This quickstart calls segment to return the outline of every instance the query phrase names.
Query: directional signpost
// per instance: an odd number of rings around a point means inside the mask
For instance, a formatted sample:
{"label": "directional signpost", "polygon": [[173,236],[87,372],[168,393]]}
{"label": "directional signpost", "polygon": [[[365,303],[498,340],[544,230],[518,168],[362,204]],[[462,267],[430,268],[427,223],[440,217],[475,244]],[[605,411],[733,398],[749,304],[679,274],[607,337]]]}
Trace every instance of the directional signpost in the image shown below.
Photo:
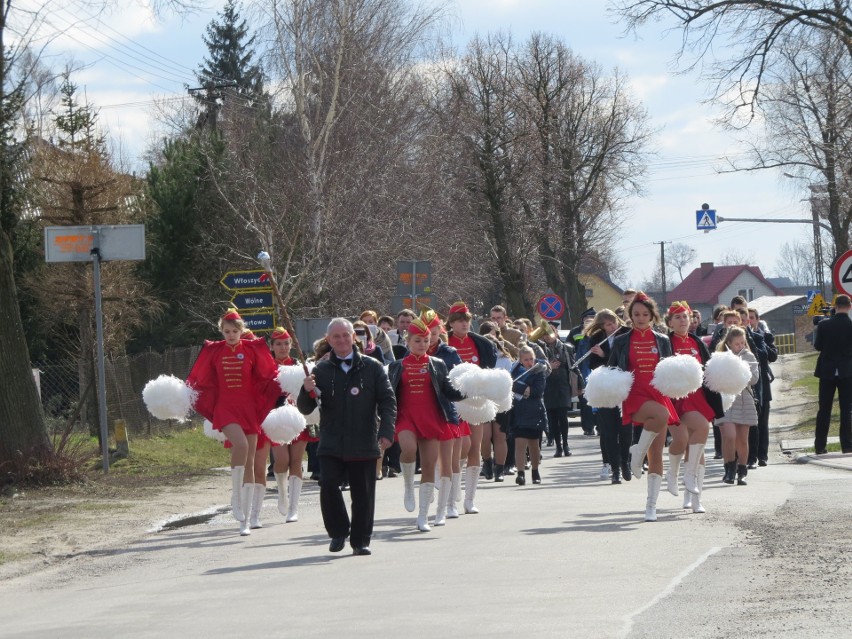
{"label": "directional signpost", "polygon": [[541,297],[537,304],[537,311],[542,318],[549,321],[561,319],[565,311],[565,303],[559,296],[553,293],[549,293]]}
{"label": "directional signpost", "polygon": [[220,279],[220,284],[228,291],[234,293],[230,300],[239,311],[248,329],[256,333],[271,332],[276,327],[276,319],[274,311],[272,287],[267,273],[263,270],[248,270],[244,271],[229,271]]}
{"label": "directional signpost", "polygon": [[852,249],[843,253],[833,266],[833,273],[834,287],[839,291],[847,295],[852,296]]}

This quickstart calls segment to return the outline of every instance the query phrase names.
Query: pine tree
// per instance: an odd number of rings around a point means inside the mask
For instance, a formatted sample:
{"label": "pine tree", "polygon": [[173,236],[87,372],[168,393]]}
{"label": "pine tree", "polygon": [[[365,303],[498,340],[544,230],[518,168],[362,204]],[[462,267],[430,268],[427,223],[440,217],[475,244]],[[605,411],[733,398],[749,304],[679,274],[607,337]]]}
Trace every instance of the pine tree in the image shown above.
{"label": "pine tree", "polygon": [[205,113],[199,121],[199,125],[205,124],[215,130],[220,102],[230,95],[238,94],[245,104],[269,103],[263,87],[263,74],[260,66],[253,62],[255,36],[250,37],[246,21],[241,18],[236,0],[228,0],[217,20],[212,20],[202,38],[210,55],[204,59],[204,65],[200,66],[196,77],[204,91],[196,93],[195,97],[205,108]]}

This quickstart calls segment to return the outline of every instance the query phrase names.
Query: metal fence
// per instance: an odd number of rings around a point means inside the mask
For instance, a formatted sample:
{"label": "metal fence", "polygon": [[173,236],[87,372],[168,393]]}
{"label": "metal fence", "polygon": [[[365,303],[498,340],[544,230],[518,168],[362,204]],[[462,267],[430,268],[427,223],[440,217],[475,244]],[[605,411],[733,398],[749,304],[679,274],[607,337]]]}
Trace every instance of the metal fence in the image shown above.
{"label": "metal fence", "polygon": [[[129,432],[138,435],[150,435],[172,427],[173,423],[157,420],[148,413],[142,400],[142,390],[147,382],[162,374],[170,374],[185,380],[200,350],[199,346],[194,347],[171,349],[163,353],[149,352],[130,356],[108,357],[105,362],[105,377],[107,409],[107,421],[111,428],[114,420],[123,419]],[[48,427],[52,430],[61,430],[70,420],[75,422],[75,429],[97,431],[97,410],[80,410],[81,401],[94,404],[95,388],[81,388],[81,378],[77,362],[72,360],[34,364],[39,382],[42,403]]]}
{"label": "metal fence", "polygon": [[775,339],[774,343],[778,351],[778,354],[791,354],[796,353],[796,337],[795,333],[789,333],[787,334],[783,334],[775,335]]}

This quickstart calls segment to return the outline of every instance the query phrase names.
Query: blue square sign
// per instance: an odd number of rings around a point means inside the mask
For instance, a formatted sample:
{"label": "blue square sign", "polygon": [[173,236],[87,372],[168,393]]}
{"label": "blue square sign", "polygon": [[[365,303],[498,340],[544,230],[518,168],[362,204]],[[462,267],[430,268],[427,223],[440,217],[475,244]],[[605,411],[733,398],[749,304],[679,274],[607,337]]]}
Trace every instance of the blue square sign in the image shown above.
{"label": "blue square sign", "polygon": [[716,214],[716,210],[696,210],[696,224],[697,230],[702,230],[707,231],[717,229]]}

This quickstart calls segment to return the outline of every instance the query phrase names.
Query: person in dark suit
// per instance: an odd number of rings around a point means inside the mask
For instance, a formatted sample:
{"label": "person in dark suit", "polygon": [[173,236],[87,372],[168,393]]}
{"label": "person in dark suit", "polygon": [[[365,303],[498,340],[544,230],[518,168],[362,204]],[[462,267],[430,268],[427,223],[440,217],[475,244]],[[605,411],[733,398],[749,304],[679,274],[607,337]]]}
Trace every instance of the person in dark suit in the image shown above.
{"label": "person in dark suit", "polygon": [[835,312],[834,316],[820,322],[815,328],[814,345],[819,354],[814,375],[819,378],[819,406],[816,419],[815,448],[817,454],[825,454],[831,413],[835,392],[837,392],[840,410],[840,440],[842,452],[852,454],[852,320],[849,316],[852,305],[852,301],[848,295],[838,295],[835,302]]}

